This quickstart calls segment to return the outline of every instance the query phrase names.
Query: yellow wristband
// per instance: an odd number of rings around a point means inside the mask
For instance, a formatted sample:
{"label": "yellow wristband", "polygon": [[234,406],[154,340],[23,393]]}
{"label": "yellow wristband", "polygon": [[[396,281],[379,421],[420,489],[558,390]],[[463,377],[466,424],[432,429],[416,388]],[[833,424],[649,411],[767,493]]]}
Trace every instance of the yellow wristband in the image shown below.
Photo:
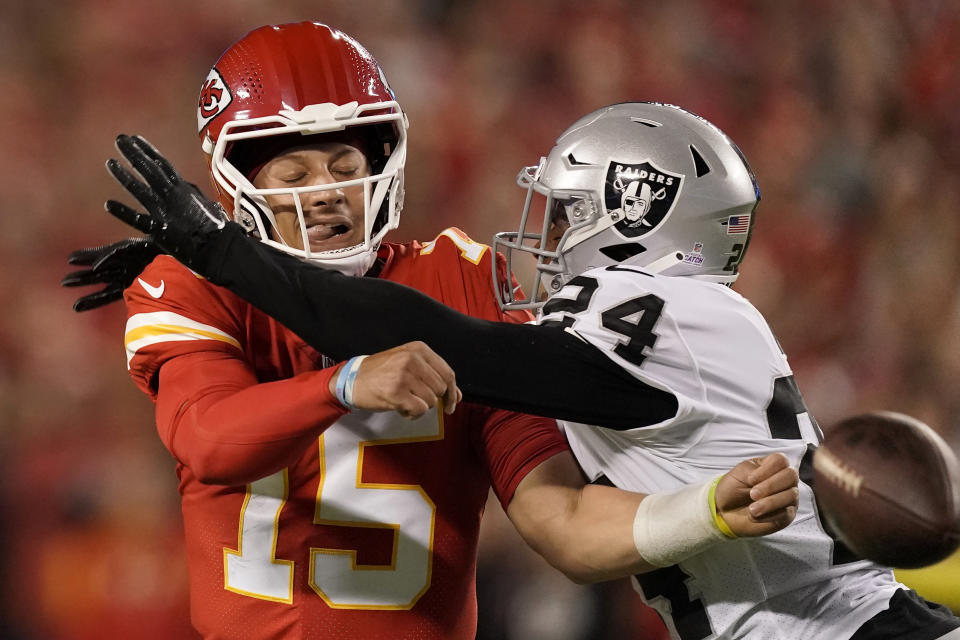
{"label": "yellow wristband", "polygon": [[734,539],[738,537],[732,530],[717,510],[715,494],[719,482],[722,476],[719,476],[711,483],[708,495],[708,499],[714,523],[717,528],[725,536],[730,539]]}

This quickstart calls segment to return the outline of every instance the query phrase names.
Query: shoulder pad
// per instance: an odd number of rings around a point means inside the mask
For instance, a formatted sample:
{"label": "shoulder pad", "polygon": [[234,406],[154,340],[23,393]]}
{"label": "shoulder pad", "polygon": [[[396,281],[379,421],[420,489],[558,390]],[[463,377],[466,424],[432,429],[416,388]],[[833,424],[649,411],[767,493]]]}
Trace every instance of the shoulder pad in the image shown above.
{"label": "shoulder pad", "polygon": [[489,254],[490,246],[475,241],[461,230],[455,227],[450,227],[440,232],[435,239],[424,244],[420,251],[420,256],[434,254],[438,256],[454,255],[475,265],[479,265],[484,258]]}

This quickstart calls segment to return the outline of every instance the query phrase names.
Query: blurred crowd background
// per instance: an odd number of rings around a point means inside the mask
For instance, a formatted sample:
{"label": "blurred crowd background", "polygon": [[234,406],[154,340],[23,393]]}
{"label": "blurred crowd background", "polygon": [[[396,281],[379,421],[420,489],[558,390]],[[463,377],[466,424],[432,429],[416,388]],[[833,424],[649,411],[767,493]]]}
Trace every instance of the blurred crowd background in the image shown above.
{"label": "blurred crowd background", "polygon": [[[518,169],[545,154],[558,133],[582,114],[613,101],[654,100],[679,104],[714,121],[738,143],[752,164],[764,195],[738,289],[766,315],[788,354],[807,403],[824,426],[854,412],[884,408],[919,416],[959,448],[960,310],[960,3],[949,0],[802,1],[444,0],[255,1],[3,0],[0,4],[0,255],[0,515],[0,637],[17,639],[190,638],[175,466],[154,432],[151,405],[129,380],[124,367],[122,305],[80,315],[69,310],[77,291],[58,288],[68,250],[123,238],[129,230],[102,212],[103,199],[123,195],[103,168],[117,133],[140,133],[155,143],[194,183],[208,185],[195,127],[196,94],[211,65],[229,44],[259,25],[317,18],[353,34],[378,57],[410,120],[407,204],[397,240],[430,239],[443,227],[459,226],[481,241],[517,223],[523,193],[512,184]],[[635,599],[626,580],[593,587],[573,586],[524,547],[493,502],[486,517],[479,578],[480,638],[662,638],[663,631]],[[927,572],[904,574],[936,598],[960,610],[957,560]]]}

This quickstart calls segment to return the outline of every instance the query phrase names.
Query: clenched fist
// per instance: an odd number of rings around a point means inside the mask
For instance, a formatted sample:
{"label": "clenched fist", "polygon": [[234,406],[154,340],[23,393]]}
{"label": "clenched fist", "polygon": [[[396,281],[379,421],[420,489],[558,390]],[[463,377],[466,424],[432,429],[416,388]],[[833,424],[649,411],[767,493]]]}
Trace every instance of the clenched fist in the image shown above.
{"label": "clenched fist", "polygon": [[[435,406],[442,405],[444,412],[451,415],[462,398],[462,394],[456,383],[455,373],[445,361],[423,342],[415,341],[366,357],[360,364],[352,390],[352,403],[355,408],[373,411],[394,411],[407,418],[418,418]],[[330,381],[330,393],[335,393],[336,375]]]}

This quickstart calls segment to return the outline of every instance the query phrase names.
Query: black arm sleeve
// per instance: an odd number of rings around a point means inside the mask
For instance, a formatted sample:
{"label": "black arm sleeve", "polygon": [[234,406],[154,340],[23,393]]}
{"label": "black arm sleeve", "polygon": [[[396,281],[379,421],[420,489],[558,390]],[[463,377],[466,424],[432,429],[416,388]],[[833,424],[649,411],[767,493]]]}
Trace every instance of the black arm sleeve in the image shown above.
{"label": "black arm sleeve", "polygon": [[655,424],[677,414],[677,400],[672,394],[642,383],[604,356],[598,349],[559,328],[485,321],[464,315],[407,286],[375,278],[356,278],[320,268],[271,248],[245,235],[239,226],[231,223],[210,243],[201,263],[193,266],[214,283],[227,288],[270,315],[322,353],[339,360],[356,355],[374,353],[415,340],[423,341],[448,362],[455,372],[466,401],[532,414],[621,429]]}

